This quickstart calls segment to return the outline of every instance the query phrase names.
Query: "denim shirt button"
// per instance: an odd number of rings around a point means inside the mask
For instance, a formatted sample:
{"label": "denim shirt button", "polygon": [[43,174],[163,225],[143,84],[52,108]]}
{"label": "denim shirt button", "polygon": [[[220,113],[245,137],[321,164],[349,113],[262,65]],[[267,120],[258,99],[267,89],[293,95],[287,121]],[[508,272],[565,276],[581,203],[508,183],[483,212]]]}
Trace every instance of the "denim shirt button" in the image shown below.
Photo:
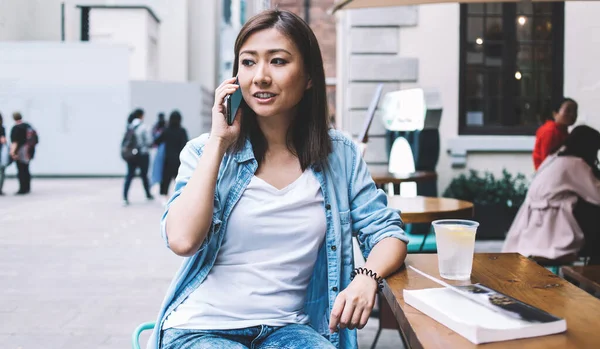
{"label": "denim shirt button", "polygon": [[331,245],[331,250],[336,251],[337,248],[334,244],[332,247]]}
{"label": "denim shirt button", "polygon": [[337,292],[338,290],[338,288],[337,287],[333,287],[332,290],[333,292]]}
{"label": "denim shirt button", "polygon": [[325,207],[326,210],[330,210],[331,208],[332,207],[328,204],[326,204]]}

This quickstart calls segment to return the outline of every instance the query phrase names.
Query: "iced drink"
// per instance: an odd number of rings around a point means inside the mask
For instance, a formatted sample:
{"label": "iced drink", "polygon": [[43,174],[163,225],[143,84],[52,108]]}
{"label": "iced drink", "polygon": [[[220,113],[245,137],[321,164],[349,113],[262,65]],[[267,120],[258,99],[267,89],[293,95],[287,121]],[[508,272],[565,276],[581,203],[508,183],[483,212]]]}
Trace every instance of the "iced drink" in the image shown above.
{"label": "iced drink", "polygon": [[440,276],[446,279],[457,280],[462,280],[469,279],[471,275],[476,231],[479,224],[478,222],[466,220],[437,220],[432,223],[435,232]]}

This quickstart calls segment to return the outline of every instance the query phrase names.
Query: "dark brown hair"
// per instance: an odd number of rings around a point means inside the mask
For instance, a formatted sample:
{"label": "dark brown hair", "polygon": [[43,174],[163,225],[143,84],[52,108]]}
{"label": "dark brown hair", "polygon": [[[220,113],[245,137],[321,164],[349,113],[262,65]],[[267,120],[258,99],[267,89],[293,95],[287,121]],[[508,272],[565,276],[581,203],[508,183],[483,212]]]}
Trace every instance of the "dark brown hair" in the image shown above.
{"label": "dark brown hair", "polygon": [[574,128],[564,142],[564,150],[557,154],[560,156],[574,156],[583,159],[592,169],[597,168],[598,162],[597,156],[600,149],[600,132],[586,125],[581,125]]}
{"label": "dark brown hair", "polygon": [[22,120],[22,116],[20,112],[14,112],[13,115],[13,119],[14,121],[18,121]]}
{"label": "dark brown hair", "polygon": [[[305,71],[312,81],[312,87],[306,90],[297,108],[297,115],[291,123],[287,136],[288,148],[298,157],[303,171],[311,165],[325,161],[332,148],[330,138],[328,134],[328,112],[325,77],[321,52],[316,38],[313,32],[306,22],[291,12],[276,9],[265,11],[251,18],[241,29],[237,37],[234,50],[235,56],[233,71],[233,76],[237,76],[239,65],[239,56],[241,47],[252,34],[262,30],[274,28],[287,37],[296,45],[302,56]],[[267,148],[266,138],[258,126],[255,112],[248,107],[246,103],[242,103],[242,111],[243,115],[240,134],[236,142],[233,146],[233,152],[242,150],[248,138],[252,144],[254,153],[259,165],[264,159]]]}

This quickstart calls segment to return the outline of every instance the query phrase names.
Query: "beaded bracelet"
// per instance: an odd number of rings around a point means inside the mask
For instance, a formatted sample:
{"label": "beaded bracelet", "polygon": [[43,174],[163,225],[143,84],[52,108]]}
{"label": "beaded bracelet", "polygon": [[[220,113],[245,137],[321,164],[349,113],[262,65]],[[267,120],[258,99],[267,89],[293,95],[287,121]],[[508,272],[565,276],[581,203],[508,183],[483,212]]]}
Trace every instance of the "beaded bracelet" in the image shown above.
{"label": "beaded bracelet", "polygon": [[351,274],[351,278],[349,279],[353,280],[356,275],[360,274],[368,276],[374,279],[377,283],[378,287],[378,291],[382,292],[383,288],[383,279],[377,275],[377,273],[372,271],[372,270],[365,268],[360,267],[354,269]]}

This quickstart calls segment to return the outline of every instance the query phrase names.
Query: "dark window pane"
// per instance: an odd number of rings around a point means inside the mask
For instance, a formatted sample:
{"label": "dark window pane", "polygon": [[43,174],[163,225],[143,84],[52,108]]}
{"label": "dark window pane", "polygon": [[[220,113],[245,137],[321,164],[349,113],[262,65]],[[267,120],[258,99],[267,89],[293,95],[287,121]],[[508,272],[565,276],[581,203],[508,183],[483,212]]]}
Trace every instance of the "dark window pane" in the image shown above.
{"label": "dark window pane", "polygon": [[522,70],[531,70],[534,68],[533,51],[532,46],[527,44],[523,44],[518,46],[517,51],[517,69]]}
{"label": "dark window pane", "polygon": [[515,94],[516,96],[527,97],[533,97],[537,96],[537,92],[535,89],[535,80],[532,71],[516,71],[515,74],[515,78],[517,81],[517,90]]}
{"label": "dark window pane", "polygon": [[471,67],[467,67],[466,77],[465,84],[466,84],[465,89],[466,94],[467,98],[475,97],[479,98],[483,98],[484,92],[483,94],[484,88],[484,75],[483,70]]}
{"label": "dark window pane", "polygon": [[553,85],[552,81],[553,75],[551,71],[541,71],[536,74],[538,82],[539,96],[542,98],[547,98],[549,99],[552,95],[552,89]]}
{"label": "dark window pane", "polygon": [[527,98],[516,99],[516,106],[515,110],[516,118],[518,124],[523,126],[531,123],[532,120],[535,119],[535,103],[533,99]]}
{"label": "dark window pane", "polygon": [[552,44],[541,44],[534,46],[534,55],[535,65],[536,69],[552,69]]}
{"label": "dark window pane", "polygon": [[551,97],[544,97],[539,99],[539,107],[537,119],[538,124],[542,123],[546,120],[551,118],[552,116],[552,108]]}
{"label": "dark window pane", "polygon": [[532,15],[534,12],[534,8],[532,5],[532,3],[518,2],[517,5],[517,15]]}
{"label": "dark window pane", "polygon": [[486,76],[486,87],[485,91],[487,96],[494,97],[500,97],[503,95],[502,86],[502,70],[498,69],[488,69]]}
{"label": "dark window pane", "polygon": [[502,66],[502,61],[501,61],[503,53],[504,43],[503,31],[501,18],[487,18],[486,25],[485,42],[484,40],[486,59],[486,65],[491,66],[495,66],[497,67]]}
{"label": "dark window pane", "polygon": [[502,61],[503,55],[504,45],[497,43],[491,43],[485,45],[485,65],[489,67],[495,67],[499,68],[503,66]]}
{"label": "dark window pane", "polygon": [[476,4],[467,4],[467,12],[470,14],[484,14],[484,4],[478,3],[474,3]]}
{"label": "dark window pane", "polygon": [[502,18],[488,17],[486,19],[485,38],[486,42],[493,41],[500,41],[504,40],[503,30],[502,23]]}
{"label": "dark window pane", "polygon": [[487,3],[486,6],[486,13],[489,15],[502,15],[502,10],[503,4],[501,3]]}
{"label": "dark window pane", "polygon": [[532,17],[522,15],[517,17],[516,22],[516,33],[518,41],[528,41],[532,40],[532,29],[534,21]]}
{"label": "dark window pane", "polygon": [[486,126],[501,125],[502,115],[502,98],[488,98],[487,103],[485,107],[484,122]]}
{"label": "dark window pane", "polygon": [[[556,74],[562,71],[562,67],[552,66],[558,60],[553,56],[563,53],[554,52],[554,47],[562,47],[561,33],[555,33],[556,28],[563,28],[563,6],[552,3],[535,3],[519,2],[515,4],[493,3],[461,5],[465,37],[461,38],[463,76],[461,90],[461,125],[465,126],[461,133],[487,134],[491,132],[531,134],[549,113],[552,96],[558,94],[562,87],[562,78]],[[553,10],[560,11],[560,16],[556,16]],[[560,21],[553,23],[553,18]]]}
{"label": "dark window pane", "polygon": [[533,30],[533,40],[552,40],[552,22],[550,17],[536,17]]}
{"label": "dark window pane", "polygon": [[550,14],[553,12],[552,9],[553,4],[549,2],[544,2],[542,3],[534,3],[533,6],[534,12],[536,15],[543,14]]}
{"label": "dark window pane", "polygon": [[484,104],[482,99],[467,98],[466,108],[465,119],[467,126],[484,126],[484,113],[483,106]]}
{"label": "dark window pane", "polygon": [[466,63],[469,65],[482,65],[484,62],[484,54],[483,45],[475,44],[477,43],[471,43],[473,44],[468,44],[469,47],[467,48],[466,57]]}
{"label": "dark window pane", "polygon": [[484,22],[483,18],[471,17],[468,19],[467,26],[467,41],[470,42],[479,42],[483,37],[483,22]]}
{"label": "dark window pane", "polygon": [[516,112],[518,117],[517,119],[520,126],[535,126],[540,124],[545,118],[545,101],[535,98],[520,98],[516,100],[517,106]]}

